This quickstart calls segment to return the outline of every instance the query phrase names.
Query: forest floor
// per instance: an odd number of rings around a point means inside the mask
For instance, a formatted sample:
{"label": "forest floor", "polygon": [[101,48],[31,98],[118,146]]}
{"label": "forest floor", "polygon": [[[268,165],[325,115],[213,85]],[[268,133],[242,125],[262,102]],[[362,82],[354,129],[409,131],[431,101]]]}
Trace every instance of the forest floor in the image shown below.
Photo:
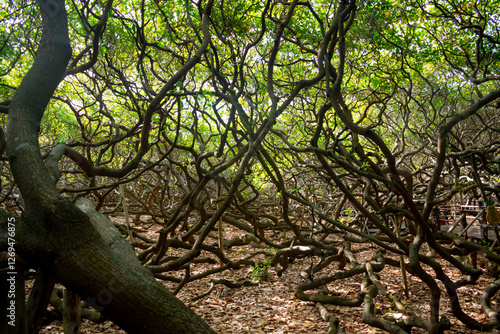
{"label": "forest floor", "polygon": [[[252,268],[248,268],[214,275],[189,283],[179,292],[178,297],[204,319],[218,333],[228,334],[239,333],[271,333],[275,334],[322,333],[328,333],[328,322],[322,319],[312,303],[297,300],[294,295],[295,288],[306,281],[299,274],[311,266],[311,261],[318,263],[319,257],[296,259],[279,278],[273,268],[269,268],[267,279],[255,279]],[[380,280],[392,293],[396,293],[406,304],[406,309],[416,315],[423,315],[426,319],[429,314],[429,292],[425,285],[415,277],[408,275],[409,291],[409,298],[404,297],[403,281],[400,269],[387,266],[380,274]],[[340,333],[386,333],[385,331],[366,325],[362,320],[362,307],[345,307],[326,305],[327,309],[340,319]],[[487,317],[481,309],[480,300],[484,289],[492,280],[491,275],[485,272],[475,286],[468,286],[459,289],[461,304],[465,312],[479,322],[488,322]],[[359,292],[362,276],[332,282],[327,288],[344,297],[352,297]],[[126,333],[109,321],[101,324],[95,324],[83,319],[81,334],[102,333]],[[481,333],[466,328],[451,314],[449,302],[443,294],[441,301],[441,315],[449,318],[452,324],[451,330],[445,333]],[[209,289],[211,279],[223,279],[237,282],[246,281],[256,284],[233,289],[218,284],[210,294],[196,301],[191,300]],[[402,315],[394,311],[394,307],[385,296],[378,295],[374,301],[383,315],[397,317]],[[256,250],[247,246],[236,246],[227,251],[227,256],[233,260],[243,258]],[[62,323],[54,322],[43,327],[41,333],[62,333]],[[360,263],[371,258],[375,249],[365,247],[356,255]],[[218,266],[213,264],[195,264],[191,269],[192,276]],[[447,274],[454,280],[458,279],[460,272],[438,259]],[[331,275],[335,270],[330,266],[317,274],[316,278]],[[252,259],[256,262],[270,261],[270,256],[261,254]],[[500,298],[497,294],[492,300],[492,307],[497,310],[500,306]],[[171,292],[176,288],[177,283],[161,281]],[[185,271],[167,273],[182,278]],[[147,237],[152,237],[156,230],[148,227]],[[232,238],[232,231],[226,230],[226,238]],[[416,329],[411,333],[426,333],[421,329]],[[174,250],[168,255],[176,255]],[[497,329],[490,333],[499,333]]]}

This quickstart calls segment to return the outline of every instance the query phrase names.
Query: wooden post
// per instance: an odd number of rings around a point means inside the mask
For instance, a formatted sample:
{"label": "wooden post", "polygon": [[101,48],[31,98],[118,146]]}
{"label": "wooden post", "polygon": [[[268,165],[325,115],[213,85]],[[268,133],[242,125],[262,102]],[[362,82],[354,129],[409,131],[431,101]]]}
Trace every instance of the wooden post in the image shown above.
{"label": "wooden post", "polygon": [[63,318],[64,334],[80,334],[81,313],[80,304],[81,300],[79,296],[74,292],[68,289],[64,289],[63,296]]}
{"label": "wooden post", "polygon": [[[224,241],[223,237],[222,216],[222,214],[218,222],[218,245],[222,254],[224,254],[223,241]],[[220,180],[217,179],[216,183],[217,185],[217,210],[221,209],[220,208],[221,203],[220,199],[221,193],[221,184]],[[222,259],[218,259],[221,265],[223,264]]]}
{"label": "wooden post", "polygon": [[[119,192],[121,197],[123,209],[124,210],[125,222],[127,229],[130,244],[134,242],[133,234],[130,226],[130,222],[128,208],[125,195],[124,188],[122,183],[120,183],[119,186]],[[115,158],[116,168],[120,168],[119,163],[119,158],[117,154],[116,153]]]}
{"label": "wooden post", "polygon": [[[400,265],[403,278],[403,282],[404,290],[406,298],[409,298],[409,290],[407,277],[405,264],[404,257],[403,255],[400,255]],[[396,227],[396,233],[398,238],[400,239],[401,235],[402,219],[399,219],[397,214],[394,214],[393,218],[394,222],[394,224]]]}

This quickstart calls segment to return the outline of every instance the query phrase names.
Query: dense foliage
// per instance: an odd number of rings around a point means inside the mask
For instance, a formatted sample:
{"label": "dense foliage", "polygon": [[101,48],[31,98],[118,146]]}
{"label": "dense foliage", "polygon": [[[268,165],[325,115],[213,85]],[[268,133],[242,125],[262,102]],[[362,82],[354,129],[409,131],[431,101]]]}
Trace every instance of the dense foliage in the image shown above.
{"label": "dense foliage", "polygon": [[[449,299],[453,315],[472,329],[489,330],[498,325],[498,313],[483,305],[492,322],[483,325],[462,311],[456,289],[475,282],[482,273],[454,257],[479,251],[487,260],[500,265],[499,247],[487,248],[439,230],[439,221],[432,218],[433,209],[439,205],[490,201],[499,196],[500,152],[500,0],[394,1],[234,1],[154,0],[98,1],[67,1],[70,40],[73,51],[67,70],[43,116],[39,137],[41,153],[47,164],[58,162],[60,174],[57,189],[71,201],[83,196],[92,200],[100,211],[109,214],[126,211],[127,222],[147,219],[162,226],[158,240],[150,240],[126,225],[122,229],[139,252],[139,260],[158,277],[179,282],[179,289],[188,282],[232,268],[259,267],[251,255],[236,263],[224,249],[233,245],[250,243],[274,250],[268,257],[279,273],[286,270],[288,257],[322,255],[310,273],[310,283],[297,289],[297,298],[340,305],[371,305],[381,284],[373,273],[388,265],[400,267],[425,282],[432,296],[429,314],[393,322],[375,316],[368,306],[364,321],[389,331],[401,333],[414,326],[438,333],[449,325],[439,314],[440,299]],[[13,0],[0,4],[0,106],[6,126],[11,98],[37,55],[42,27],[37,8],[30,2]],[[360,297],[349,299],[305,293],[342,277],[368,275],[360,289]],[[10,175],[8,158],[2,159],[2,208],[21,212],[23,207],[16,184]],[[183,280],[167,273],[183,268],[199,255],[203,249],[202,261],[215,259],[212,270]],[[359,263],[351,246],[355,243],[370,243],[382,252],[369,263]],[[454,281],[444,273],[439,262],[425,254],[429,249],[462,272],[462,280]],[[241,231],[241,239],[224,240],[219,221]],[[349,263],[342,275],[333,269],[333,263]],[[182,257],[168,257],[169,248],[184,250]],[[493,281],[492,290],[499,290],[499,281]]]}

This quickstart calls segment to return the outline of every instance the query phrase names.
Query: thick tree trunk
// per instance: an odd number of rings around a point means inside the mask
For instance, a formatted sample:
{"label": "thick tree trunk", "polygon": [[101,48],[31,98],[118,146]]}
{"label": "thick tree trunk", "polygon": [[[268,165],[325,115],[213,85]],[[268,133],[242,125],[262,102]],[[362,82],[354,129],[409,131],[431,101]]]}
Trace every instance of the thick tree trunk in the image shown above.
{"label": "thick tree trunk", "polygon": [[25,211],[16,224],[16,237],[17,251],[30,262],[41,266],[49,271],[54,278],[92,304],[101,312],[129,333],[206,333],[213,332],[205,322],[154,279],[153,275],[141,266],[132,249],[105,218],[93,211],[91,206],[84,202],[79,205],[85,209],[85,213],[68,200],[61,197],[55,187],[56,173],[49,171],[41,157],[38,142],[39,125],[45,109],[54,91],[64,75],[71,53],[64,0],[39,0],[43,21],[43,31],[37,58],[17,90],[10,107],[7,131],[7,150],[13,175],[23,197]]}

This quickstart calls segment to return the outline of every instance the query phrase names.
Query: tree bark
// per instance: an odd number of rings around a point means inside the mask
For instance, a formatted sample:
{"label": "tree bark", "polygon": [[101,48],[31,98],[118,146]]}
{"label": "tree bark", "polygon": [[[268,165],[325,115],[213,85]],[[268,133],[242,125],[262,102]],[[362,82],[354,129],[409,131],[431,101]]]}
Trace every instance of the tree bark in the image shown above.
{"label": "tree bark", "polygon": [[23,197],[24,209],[22,217],[16,221],[16,235],[17,251],[30,262],[46,268],[54,278],[92,304],[101,312],[129,333],[213,333],[209,326],[197,315],[154,279],[153,275],[140,264],[131,248],[103,216],[96,213],[88,203],[81,204],[85,213],[68,200],[60,196],[55,184],[56,179],[43,162],[38,142],[40,121],[55,90],[62,79],[71,55],[67,17],[64,0],[39,0],[39,6],[42,14],[43,30],[37,58],[17,89],[11,103],[7,128],[7,151],[12,173]]}

